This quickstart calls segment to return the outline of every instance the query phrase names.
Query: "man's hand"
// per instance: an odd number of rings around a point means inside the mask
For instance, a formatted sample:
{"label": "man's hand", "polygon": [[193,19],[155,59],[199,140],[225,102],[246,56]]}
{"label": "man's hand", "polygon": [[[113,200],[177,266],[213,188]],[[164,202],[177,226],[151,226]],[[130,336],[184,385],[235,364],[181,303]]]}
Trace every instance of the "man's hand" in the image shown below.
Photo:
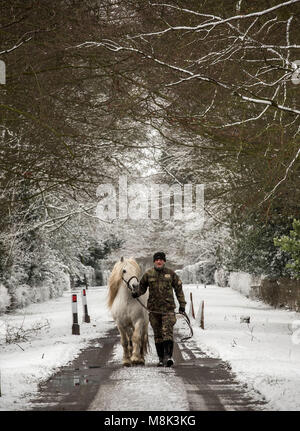
{"label": "man's hand", "polygon": [[185,307],[180,306],[179,308],[179,312],[180,314],[184,314],[185,312]]}

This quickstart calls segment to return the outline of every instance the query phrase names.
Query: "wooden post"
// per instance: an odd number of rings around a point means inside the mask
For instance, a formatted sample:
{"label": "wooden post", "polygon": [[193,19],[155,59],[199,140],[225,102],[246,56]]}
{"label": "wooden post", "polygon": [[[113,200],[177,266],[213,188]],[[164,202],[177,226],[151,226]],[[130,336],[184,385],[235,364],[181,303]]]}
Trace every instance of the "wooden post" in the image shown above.
{"label": "wooden post", "polygon": [[72,294],[72,311],[73,317],[72,334],[75,335],[80,335],[80,327],[78,323],[78,319],[77,300],[77,294]]}
{"label": "wooden post", "polygon": [[200,327],[204,330],[204,300],[202,300],[201,307],[200,323]]}
{"label": "wooden post", "polygon": [[195,320],[194,306],[193,305],[192,292],[190,292],[190,298],[191,306],[192,316]]}

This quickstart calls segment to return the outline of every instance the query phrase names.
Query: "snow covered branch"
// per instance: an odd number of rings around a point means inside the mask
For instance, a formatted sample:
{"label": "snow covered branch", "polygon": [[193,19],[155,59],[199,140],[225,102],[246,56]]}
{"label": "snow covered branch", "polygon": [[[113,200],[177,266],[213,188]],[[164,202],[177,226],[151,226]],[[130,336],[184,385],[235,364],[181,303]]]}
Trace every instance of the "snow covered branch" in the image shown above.
{"label": "snow covered branch", "polygon": [[166,84],[166,87],[171,87],[192,80],[198,80],[210,83],[218,86],[230,92],[234,96],[238,97],[241,101],[253,103],[259,105],[267,105],[276,109],[294,114],[300,114],[300,110],[292,107],[282,105],[274,100],[257,96],[252,97],[244,94],[237,88],[239,87],[232,84],[228,84],[212,77],[194,73],[188,69],[180,67],[160,59],[139,49],[128,46],[123,46],[111,40],[105,40],[101,42],[92,42],[94,41],[85,42],[76,46],[75,48],[92,47],[104,47],[111,51],[118,52],[124,51],[128,52],[135,53],[156,63],[180,74],[188,75],[188,78],[180,78],[178,81]]}

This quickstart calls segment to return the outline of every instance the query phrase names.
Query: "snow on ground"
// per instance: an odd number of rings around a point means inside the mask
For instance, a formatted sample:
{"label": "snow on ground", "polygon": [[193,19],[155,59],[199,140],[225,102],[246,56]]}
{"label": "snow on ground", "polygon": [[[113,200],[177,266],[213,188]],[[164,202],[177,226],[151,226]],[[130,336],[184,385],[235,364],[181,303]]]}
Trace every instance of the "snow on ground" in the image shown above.
{"label": "snow on ground", "polygon": [[[82,323],[83,311],[80,291],[76,292],[78,296],[78,320],[80,327],[80,335],[72,335],[72,328],[73,318],[71,304],[71,292],[64,292],[63,296],[43,303],[34,304],[10,314],[0,316],[0,361],[1,385],[0,410],[22,410],[30,408],[29,401],[37,390],[39,382],[48,378],[60,367],[66,364],[76,357],[83,348],[87,346],[90,340],[103,336],[112,324],[106,306],[106,286],[87,289],[88,307],[88,312],[91,318],[91,323]],[[30,330],[36,322],[40,326],[45,326],[35,334],[32,330],[28,341],[18,342],[14,344],[4,344],[5,337],[9,328],[23,327]]]}
{"label": "snow on ground", "polygon": [[[154,366],[152,367],[124,367],[112,373],[109,385],[103,385],[98,392],[94,400],[88,408],[92,411],[151,411],[188,411],[188,403],[184,384],[179,377],[175,376],[173,368],[156,368],[157,360],[152,330],[151,327],[149,331],[150,341],[150,351],[146,358],[146,363]],[[120,358],[122,358],[122,349],[121,344],[115,345],[112,363],[116,362],[120,363]]]}
{"label": "snow on ground", "polygon": [[[300,410],[300,345],[292,334],[292,322],[299,319],[299,313],[282,310],[275,310],[261,302],[250,300],[233,290],[214,286],[186,285],[184,289],[188,304],[192,291],[195,312],[197,312],[202,299],[205,305],[205,327],[204,332],[194,320],[194,338],[186,343],[192,346],[196,344],[210,356],[220,357],[229,362],[233,370],[241,381],[263,394],[269,403],[268,410]],[[82,349],[93,339],[103,336],[113,325],[110,315],[106,307],[106,287],[94,287],[87,290],[88,310],[92,323],[82,323],[83,314],[79,290],[78,306],[80,330],[80,335],[72,335],[71,292],[65,292],[62,297],[39,304],[34,304],[10,314],[0,316],[0,359],[1,385],[0,410],[25,410],[31,408],[29,401],[35,395],[39,382],[48,378],[61,366],[65,365],[77,356]],[[12,328],[33,329],[35,324],[42,328],[38,331],[30,331],[28,341],[17,341],[13,344],[5,344],[5,337]],[[147,377],[147,384],[152,391],[159,383],[158,374],[154,372]],[[163,395],[158,401],[159,410],[167,410],[169,405],[162,406],[159,400],[163,399],[167,404],[168,397]],[[250,324],[240,322],[240,316],[250,315]],[[184,410],[188,407],[185,401],[181,399],[177,409]],[[175,388],[183,383],[173,381],[168,384],[173,385],[172,392],[176,396]],[[188,328],[182,323],[177,324],[180,329],[188,336]],[[121,359],[121,349],[119,345],[115,350],[116,360]],[[131,373],[134,369],[125,369],[118,372],[126,379],[126,373]],[[176,405],[175,400],[170,400],[171,404]],[[119,395],[123,387],[118,387]],[[155,356],[149,361],[155,361]],[[116,375],[117,381],[121,377]]]}
{"label": "snow on ground", "polygon": [[[204,300],[204,331],[194,322],[194,334],[193,341],[210,356],[217,356],[229,362],[233,370],[241,381],[247,383],[249,387],[258,391],[267,399],[269,410],[300,410],[300,344],[292,330],[294,322],[300,319],[299,313],[285,310],[276,310],[257,300],[250,300],[232,289],[213,286],[204,287],[203,285],[195,286],[189,286],[185,287],[185,295],[189,300],[191,291],[196,314],[200,306],[201,300]],[[250,324],[240,322],[241,316],[250,316]]]}

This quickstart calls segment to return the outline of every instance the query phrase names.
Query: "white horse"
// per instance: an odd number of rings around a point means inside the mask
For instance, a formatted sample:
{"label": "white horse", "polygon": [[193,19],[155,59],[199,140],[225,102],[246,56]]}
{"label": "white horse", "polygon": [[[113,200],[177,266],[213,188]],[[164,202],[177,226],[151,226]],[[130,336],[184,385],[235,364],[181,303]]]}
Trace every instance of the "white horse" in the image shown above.
{"label": "white horse", "polygon": [[[132,291],[136,291],[139,285],[140,269],[139,265],[133,258],[125,259],[123,258],[115,264],[109,279],[108,306],[111,311],[112,316],[119,330],[121,338],[121,343],[123,347],[123,366],[130,366],[131,364],[138,365],[144,365],[145,361],[144,357],[147,352],[148,344],[148,329],[149,319],[147,310],[131,295]],[[139,299],[146,307],[148,298],[148,290],[144,295],[140,296]]]}

